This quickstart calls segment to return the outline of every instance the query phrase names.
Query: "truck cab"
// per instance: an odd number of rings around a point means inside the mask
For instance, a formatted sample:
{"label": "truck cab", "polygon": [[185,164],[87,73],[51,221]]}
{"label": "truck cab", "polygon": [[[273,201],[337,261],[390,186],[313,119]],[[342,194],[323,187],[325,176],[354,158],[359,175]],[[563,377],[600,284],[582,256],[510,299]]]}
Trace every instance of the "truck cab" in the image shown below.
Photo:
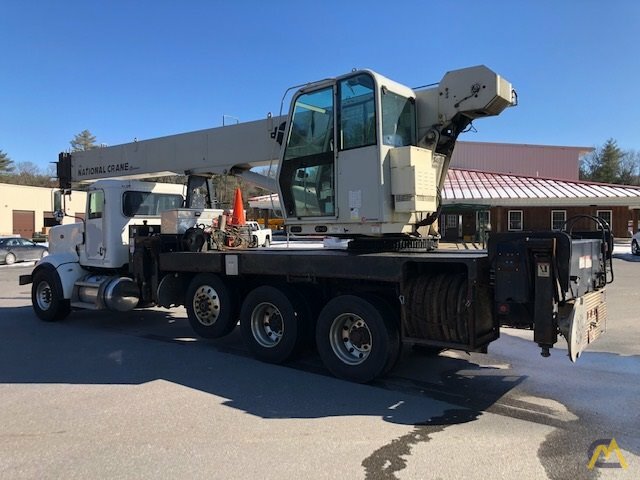
{"label": "truck cab", "polygon": [[180,185],[162,184],[130,180],[99,180],[88,187],[84,222],[53,227],[50,233],[50,246],[52,254],[65,253],[73,253],[77,254],[80,265],[89,268],[93,267],[117,269],[127,265],[129,261],[129,225],[142,225],[157,226],[159,232],[161,221],[161,213],[166,210],[183,207],[184,201],[184,187]]}

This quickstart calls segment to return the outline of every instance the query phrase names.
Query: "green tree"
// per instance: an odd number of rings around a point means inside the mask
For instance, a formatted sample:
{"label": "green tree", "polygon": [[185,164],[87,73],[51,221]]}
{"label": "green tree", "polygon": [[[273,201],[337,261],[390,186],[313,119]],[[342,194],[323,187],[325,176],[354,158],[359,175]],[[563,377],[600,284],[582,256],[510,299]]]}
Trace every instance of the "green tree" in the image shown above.
{"label": "green tree", "polygon": [[628,185],[640,185],[640,152],[633,150],[625,150],[621,163],[620,183]]}
{"label": "green tree", "polygon": [[11,172],[13,169],[13,163],[12,161],[6,153],[1,150],[0,151],[0,172]]}
{"label": "green tree", "polygon": [[96,138],[90,131],[86,129],[79,133],[75,135],[74,138],[70,141],[72,152],[83,151],[93,149],[97,147],[96,142]]}
{"label": "green tree", "polygon": [[35,164],[31,162],[18,162],[12,172],[0,172],[0,183],[46,187],[55,187],[56,183],[52,178],[52,171],[42,172],[40,168]]}
{"label": "green tree", "polygon": [[608,183],[619,183],[627,177],[627,172],[622,172],[624,152],[618,146],[615,140],[610,137],[602,147],[597,149],[589,155],[585,157],[581,165],[580,172],[583,179],[599,182]]}

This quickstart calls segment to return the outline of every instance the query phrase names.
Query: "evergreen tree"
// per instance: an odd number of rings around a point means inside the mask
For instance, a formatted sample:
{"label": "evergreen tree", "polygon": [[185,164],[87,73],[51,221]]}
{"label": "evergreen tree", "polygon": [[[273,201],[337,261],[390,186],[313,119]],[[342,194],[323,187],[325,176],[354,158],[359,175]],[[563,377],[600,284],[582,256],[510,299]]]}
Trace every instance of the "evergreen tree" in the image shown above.
{"label": "evergreen tree", "polygon": [[0,172],[11,172],[13,169],[13,163],[12,161],[6,153],[1,150],[0,151]]}
{"label": "evergreen tree", "polygon": [[97,147],[96,142],[96,138],[90,131],[86,129],[79,133],[75,135],[73,139],[70,141],[72,152],[83,151],[93,149]]}
{"label": "evergreen tree", "polygon": [[628,172],[622,172],[622,161],[625,153],[618,147],[616,141],[610,137],[602,147],[598,149],[585,159],[580,168],[581,177],[588,180],[605,183],[620,183],[627,178]]}

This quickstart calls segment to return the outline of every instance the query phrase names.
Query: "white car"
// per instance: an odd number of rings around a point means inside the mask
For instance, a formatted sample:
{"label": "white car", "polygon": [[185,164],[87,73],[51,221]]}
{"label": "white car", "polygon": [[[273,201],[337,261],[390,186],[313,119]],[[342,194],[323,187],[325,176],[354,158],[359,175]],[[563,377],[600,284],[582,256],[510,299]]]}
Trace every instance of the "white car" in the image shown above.
{"label": "white car", "polygon": [[640,255],[640,229],[638,232],[633,235],[631,242],[631,251],[633,255]]}

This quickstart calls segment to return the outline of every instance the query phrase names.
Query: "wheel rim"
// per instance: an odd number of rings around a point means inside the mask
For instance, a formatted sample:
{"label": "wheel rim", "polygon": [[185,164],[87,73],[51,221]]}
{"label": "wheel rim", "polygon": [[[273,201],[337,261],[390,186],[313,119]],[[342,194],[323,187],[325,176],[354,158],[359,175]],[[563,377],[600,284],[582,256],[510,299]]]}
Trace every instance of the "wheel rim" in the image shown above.
{"label": "wheel rim", "polygon": [[41,255],[41,258],[43,258],[47,256],[49,255],[47,254],[49,254],[47,250],[44,250]]}
{"label": "wheel rim", "polygon": [[636,241],[633,241],[632,246],[632,253],[636,255],[639,253],[639,249],[638,245]]}
{"label": "wheel rim", "polygon": [[363,318],[355,314],[347,313],[335,318],[330,329],[330,344],[336,356],[344,363],[350,365],[358,365],[364,362],[369,356],[371,352],[372,334],[367,324]]}
{"label": "wheel rim", "polygon": [[5,261],[6,264],[10,265],[14,263],[15,263],[16,258],[14,254],[10,253],[9,252],[6,256]]}
{"label": "wheel rim", "polygon": [[52,304],[52,291],[51,287],[47,281],[43,281],[38,284],[36,291],[36,301],[39,308],[43,311],[48,311]]}
{"label": "wheel rim", "polygon": [[277,345],[282,339],[284,332],[284,323],[281,312],[276,306],[268,302],[264,302],[255,307],[251,315],[251,328],[252,334],[255,339],[262,347],[271,348]]}
{"label": "wheel rim", "polygon": [[206,285],[202,285],[196,291],[193,300],[193,308],[196,318],[202,325],[209,326],[214,325],[220,315],[220,302],[219,295],[213,287]]}

